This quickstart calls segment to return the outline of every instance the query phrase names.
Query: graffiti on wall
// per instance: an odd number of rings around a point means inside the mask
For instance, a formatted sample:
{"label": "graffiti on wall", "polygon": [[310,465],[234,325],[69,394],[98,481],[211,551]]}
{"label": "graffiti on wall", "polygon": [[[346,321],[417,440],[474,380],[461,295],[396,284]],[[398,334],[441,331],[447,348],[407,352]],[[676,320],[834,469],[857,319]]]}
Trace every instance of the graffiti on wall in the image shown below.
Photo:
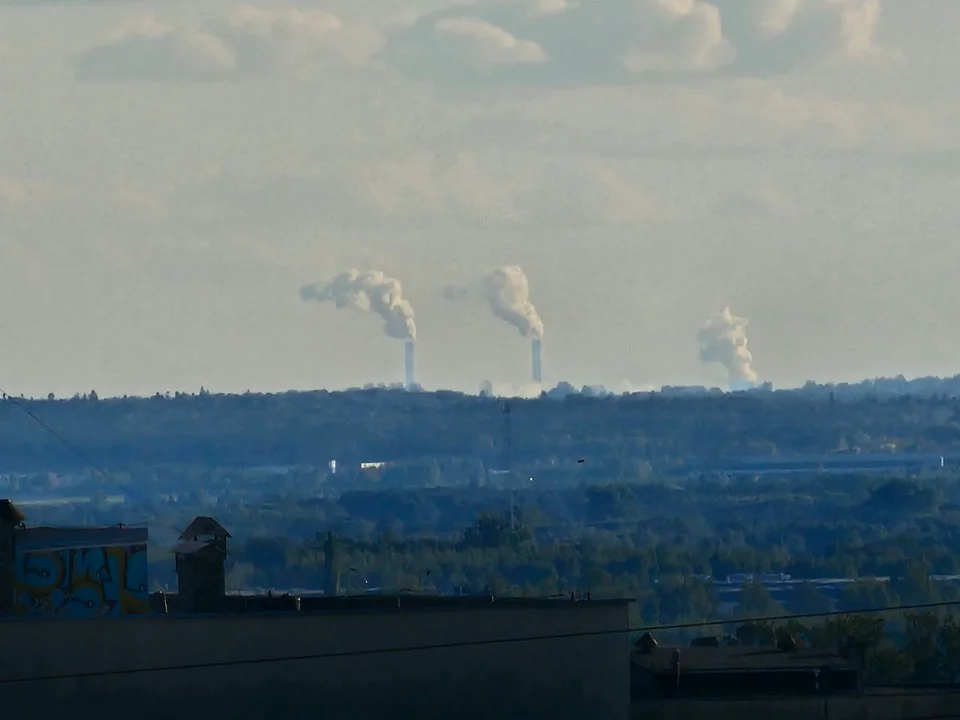
{"label": "graffiti on wall", "polygon": [[145,545],[134,545],[79,548],[55,548],[17,553],[15,560],[15,611],[21,614],[87,617],[145,613],[149,611],[147,584],[147,549]]}

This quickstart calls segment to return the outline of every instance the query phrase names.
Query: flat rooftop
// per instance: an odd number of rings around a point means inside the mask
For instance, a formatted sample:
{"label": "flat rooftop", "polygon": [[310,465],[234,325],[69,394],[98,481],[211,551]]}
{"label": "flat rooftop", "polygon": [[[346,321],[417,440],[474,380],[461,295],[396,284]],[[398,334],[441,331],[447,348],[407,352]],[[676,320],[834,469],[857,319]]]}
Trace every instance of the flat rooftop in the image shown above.
{"label": "flat rooftop", "polygon": [[103,547],[122,547],[146,545],[148,541],[148,529],[141,527],[109,526],[103,527],[54,527],[38,526],[17,531],[15,543],[18,550],[26,552],[54,551],[68,549]]}
{"label": "flat rooftop", "polygon": [[787,652],[775,648],[735,646],[722,647],[658,647],[648,655],[635,650],[631,655],[632,664],[656,673],[672,671],[672,656],[675,649],[680,651],[680,672],[774,672],[812,670],[828,667],[832,670],[848,670],[854,668],[852,664],[835,653],[818,649],[802,648]]}
{"label": "flat rooftop", "polygon": [[[609,599],[571,600],[569,596],[538,598],[498,597],[487,595],[470,595],[456,596],[408,593],[378,594],[366,593],[357,595],[324,596],[270,595],[228,595],[224,597],[220,614],[267,613],[333,613],[462,610],[511,610],[591,608],[629,605],[634,599]],[[178,609],[179,595],[155,593],[149,597],[154,612],[162,612],[165,600],[169,614],[181,614]]]}

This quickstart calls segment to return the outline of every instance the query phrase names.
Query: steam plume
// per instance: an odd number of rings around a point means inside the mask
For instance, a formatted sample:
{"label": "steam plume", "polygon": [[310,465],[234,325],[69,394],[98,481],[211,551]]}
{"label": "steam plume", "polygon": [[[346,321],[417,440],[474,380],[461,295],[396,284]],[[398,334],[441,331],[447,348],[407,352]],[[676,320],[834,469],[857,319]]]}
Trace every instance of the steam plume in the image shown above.
{"label": "steam plume", "polygon": [[300,290],[301,297],[304,301],[333,302],[337,308],[352,308],[377,314],[383,319],[385,332],[388,336],[403,340],[413,340],[417,337],[413,306],[403,297],[402,285],[399,280],[387,276],[381,271],[363,271],[352,269],[338,275],[326,284],[319,283],[304,285]]}
{"label": "steam plume", "polygon": [[513,265],[497,269],[484,278],[482,288],[483,296],[497,317],[506,321],[518,329],[521,336],[533,339],[542,339],[544,331],[543,322],[529,298],[529,285],[526,275],[519,266]]}
{"label": "steam plume", "polygon": [[699,332],[700,357],[703,362],[716,362],[722,364],[727,370],[730,380],[730,388],[735,390],[756,386],[758,376],[752,366],[752,356],[748,349],[748,342],[745,331],[749,320],[732,315],[729,307],[725,307],[722,312],[709,320]]}

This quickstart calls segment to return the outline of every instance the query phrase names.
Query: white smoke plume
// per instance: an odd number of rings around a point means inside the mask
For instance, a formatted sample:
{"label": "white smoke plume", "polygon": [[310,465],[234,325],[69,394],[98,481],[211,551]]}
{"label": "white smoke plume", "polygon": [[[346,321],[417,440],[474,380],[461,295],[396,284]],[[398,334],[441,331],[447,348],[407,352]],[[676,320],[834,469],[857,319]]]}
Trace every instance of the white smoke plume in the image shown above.
{"label": "white smoke plume", "polygon": [[542,339],[544,331],[543,321],[529,298],[529,283],[524,271],[518,266],[512,265],[496,269],[484,278],[482,286],[483,296],[496,316],[515,326],[523,337]]}
{"label": "white smoke plume", "polygon": [[700,357],[703,362],[715,362],[724,366],[727,370],[730,380],[730,387],[734,390],[748,389],[757,385],[758,375],[752,366],[753,358],[748,349],[748,342],[745,330],[749,320],[732,315],[729,307],[725,307],[722,312],[710,319],[699,332]]}
{"label": "white smoke plume", "polygon": [[325,284],[318,283],[305,285],[299,290],[303,301],[333,302],[337,308],[350,308],[377,314],[383,319],[385,332],[390,337],[403,340],[416,340],[416,329],[413,306],[403,297],[402,285],[399,280],[387,276],[380,270],[363,271],[352,269],[338,275]]}
{"label": "white smoke plume", "polygon": [[506,321],[515,327],[523,337],[531,339],[542,339],[544,332],[543,322],[529,298],[529,282],[524,272],[518,265],[500,267],[481,279],[480,283],[468,286],[456,285],[448,285],[442,288],[442,296],[449,301],[461,301],[469,298],[486,302],[497,317]]}

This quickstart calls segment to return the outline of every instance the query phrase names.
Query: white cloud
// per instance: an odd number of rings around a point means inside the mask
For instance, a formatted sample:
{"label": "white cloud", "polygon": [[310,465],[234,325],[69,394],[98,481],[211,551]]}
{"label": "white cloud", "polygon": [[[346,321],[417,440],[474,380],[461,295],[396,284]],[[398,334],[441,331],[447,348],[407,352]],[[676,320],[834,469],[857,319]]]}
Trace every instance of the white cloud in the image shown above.
{"label": "white cloud", "polygon": [[540,46],[535,43],[515,37],[504,30],[481,19],[469,17],[456,17],[439,19],[435,25],[436,34],[444,40],[449,40],[453,50],[463,51],[466,61],[481,71],[497,65],[510,65],[530,63],[541,63],[547,61],[547,55]]}
{"label": "white cloud", "polygon": [[632,43],[625,52],[622,61],[627,70],[636,75],[656,73],[673,74],[713,72],[732,63],[736,55],[735,47],[724,37],[720,13],[716,6],[697,0],[649,0],[647,14],[638,18],[641,39]]}
{"label": "white cloud", "polygon": [[[603,2],[568,2],[564,0],[480,0],[426,15],[391,37],[386,56],[408,71],[442,80],[462,80],[464,75],[510,83],[546,83],[621,82],[653,77],[674,77],[722,72],[766,75],[818,63],[857,63],[881,54],[875,36],[880,15],[880,0],[607,0]],[[485,63],[477,63],[477,45],[482,45]],[[490,69],[495,57],[501,66],[498,73]],[[529,65],[520,72],[513,66],[520,61]]]}
{"label": "white cloud", "polygon": [[725,34],[737,48],[737,67],[753,73],[778,72],[811,64],[857,63],[891,54],[877,42],[877,32],[881,14],[881,0],[710,0],[720,9]]}
{"label": "white cloud", "polygon": [[[78,3],[74,0],[0,0],[0,7],[26,8],[33,7],[39,7],[64,6],[75,7]],[[123,2],[136,2],[140,0],[85,0],[81,5],[98,6],[119,4]]]}
{"label": "white cloud", "polygon": [[785,218],[796,215],[800,209],[794,200],[773,185],[767,184],[726,192],[717,199],[714,210],[717,215],[734,221],[745,222],[775,218]]}
{"label": "white cloud", "polygon": [[105,43],[90,49],[74,59],[74,70],[78,79],[94,81],[142,81],[215,80],[285,71],[295,73],[307,72],[317,64],[354,65],[368,58],[378,50],[380,41],[378,35],[369,28],[345,24],[326,12],[291,8],[280,10],[243,6],[222,20],[211,20],[198,25],[164,23],[151,16]]}
{"label": "white cloud", "polygon": [[32,205],[44,197],[44,185],[35,180],[11,176],[0,175],[0,207],[7,211],[23,208]]}
{"label": "white cloud", "polygon": [[319,222],[344,229],[369,228],[479,227],[506,229],[538,229],[602,226],[631,226],[661,220],[669,210],[639,182],[600,163],[558,158],[548,161],[489,153],[478,155],[465,151],[440,154],[422,150],[399,152],[377,159],[348,158],[323,164],[322,169],[282,173],[215,172],[198,184],[184,183],[170,198],[169,213],[195,223],[232,224],[245,228],[257,223],[272,227],[300,226]]}
{"label": "white cloud", "polygon": [[[528,359],[521,343],[513,360],[499,325],[479,311],[475,319],[435,301],[437,276],[451,268],[468,277],[505,262],[519,262],[535,280],[538,306],[550,315],[550,374],[583,382],[702,382],[692,335],[706,313],[728,301],[754,320],[758,355],[774,382],[952,368],[958,344],[928,342],[960,299],[950,271],[957,262],[959,105],[955,79],[960,57],[950,34],[960,20],[960,3],[937,0],[887,0],[881,3],[858,0],[514,0],[386,2],[247,0],[269,8],[235,13],[237,0],[37,3],[2,11],[0,77],[5,107],[0,116],[0,279],[11,299],[0,321],[17,338],[6,345],[6,366],[30,388],[147,390],[174,384],[265,388],[353,383],[396,373],[394,360],[378,368],[380,335],[339,314],[319,318],[295,298],[298,284],[353,265],[390,268],[410,287],[423,320],[425,381],[475,390],[482,377],[523,378]],[[165,78],[166,82],[76,84],[63,61],[100,43],[109,45],[90,80]],[[112,39],[106,33],[144,10],[158,15]],[[888,318],[895,345],[870,331],[877,316]],[[889,68],[882,48],[902,48],[906,61]],[[369,24],[390,40],[382,56]],[[275,353],[316,340],[305,353]],[[324,8],[329,14],[293,11],[290,6]],[[186,82],[255,77],[255,82]],[[329,335],[345,339],[330,352]],[[246,359],[228,368],[225,355]]]}

